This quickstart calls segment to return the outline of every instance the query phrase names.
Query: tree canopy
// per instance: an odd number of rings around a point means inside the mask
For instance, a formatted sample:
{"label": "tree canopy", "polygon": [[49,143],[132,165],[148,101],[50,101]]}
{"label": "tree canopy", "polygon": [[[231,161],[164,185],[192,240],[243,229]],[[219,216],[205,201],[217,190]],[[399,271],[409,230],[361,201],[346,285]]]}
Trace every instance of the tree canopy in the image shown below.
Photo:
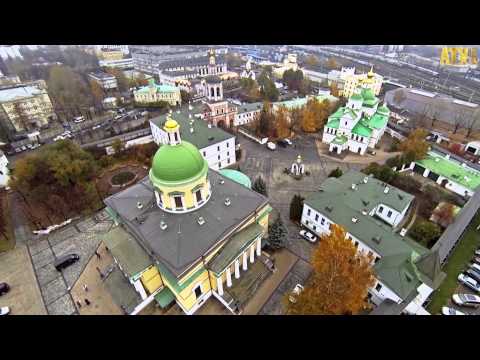
{"label": "tree canopy", "polygon": [[417,128],[408,135],[407,139],[401,142],[398,148],[405,153],[409,152],[413,154],[414,160],[419,160],[425,157],[429,149],[429,145],[425,139],[428,134],[427,130],[421,128]]}
{"label": "tree canopy", "polygon": [[269,226],[268,235],[268,244],[271,248],[275,249],[279,249],[285,247],[287,238],[288,232],[280,216],[278,216],[276,220]]}
{"label": "tree canopy", "polygon": [[300,221],[303,209],[303,202],[305,199],[301,196],[299,194],[295,194],[292,198],[290,205],[290,219],[293,221]]}
{"label": "tree canopy", "polygon": [[335,223],[331,228],[330,235],[323,236],[313,251],[311,261],[313,269],[311,277],[305,285],[305,289],[300,294],[295,303],[288,303],[287,313],[299,315],[346,315],[357,314],[368,306],[367,297],[368,291],[375,283],[372,266],[372,257],[357,250],[352,241],[346,239],[346,231]]}

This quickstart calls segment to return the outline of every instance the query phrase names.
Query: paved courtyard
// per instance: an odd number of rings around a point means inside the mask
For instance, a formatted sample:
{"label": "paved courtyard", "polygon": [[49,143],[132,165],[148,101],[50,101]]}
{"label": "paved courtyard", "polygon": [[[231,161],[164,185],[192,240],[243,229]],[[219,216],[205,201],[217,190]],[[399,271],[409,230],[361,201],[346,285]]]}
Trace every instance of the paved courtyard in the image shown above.
{"label": "paved courtyard", "polygon": [[[71,295],[70,291],[99,245],[100,238],[97,234],[107,231],[113,225],[102,211],[96,216],[87,218],[56,231],[47,236],[34,238],[28,242],[28,246],[33,266],[48,314],[57,315],[63,315],[78,314]],[[79,261],[60,272],[55,269],[53,263],[57,257],[74,253],[80,256]]]}
{"label": "paved courtyard", "polygon": [[46,310],[44,306],[41,294],[29,256],[28,250],[26,246],[18,246],[14,249],[0,255],[0,282],[7,282],[10,286],[10,291],[6,294],[0,297],[0,307],[7,306],[10,308],[11,314],[20,315],[43,315],[47,314]]}

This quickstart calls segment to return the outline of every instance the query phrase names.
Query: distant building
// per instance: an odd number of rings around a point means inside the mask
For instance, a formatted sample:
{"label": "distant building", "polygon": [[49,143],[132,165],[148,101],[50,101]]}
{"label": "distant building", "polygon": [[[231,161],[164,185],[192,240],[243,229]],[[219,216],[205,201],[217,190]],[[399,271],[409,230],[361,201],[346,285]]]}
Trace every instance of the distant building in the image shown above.
{"label": "distant building", "polygon": [[236,161],[235,144],[235,136],[203,120],[204,116],[204,104],[200,104],[193,106],[185,106],[176,112],[157,117],[150,120],[150,124],[154,141],[159,145],[168,143],[168,134],[164,131],[164,126],[169,117],[173,116],[180,126],[180,134],[182,138],[195,145],[199,150],[202,155],[207,161],[210,168],[217,170],[233,165]]}
{"label": "distant building", "polygon": [[114,51],[121,51],[124,55],[128,55],[130,53],[128,45],[96,45],[94,46],[97,53],[101,53],[103,51],[109,51],[107,50]]}
{"label": "distant building", "polygon": [[350,97],[345,107],[341,107],[333,114],[328,119],[327,123],[324,128],[322,142],[329,144],[329,151],[340,155],[344,151],[350,151],[364,156],[367,148],[374,148],[383,135],[388,122],[390,111],[385,105],[379,106],[379,100],[374,96],[373,91],[369,88],[358,89],[356,93]]}
{"label": "distant building", "polygon": [[237,106],[237,111],[234,118],[233,124],[235,127],[238,126],[245,125],[253,121],[259,117],[261,111],[263,106],[263,102],[258,102],[254,103],[247,103]]}
{"label": "distant building", "polygon": [[154,79],[149,79],[149,85],[142,87],[138,90],[134,91],[134,98],[136,103],[148,105],[150,103],[157,103],[161,101],[167,102],[173,106],[177,106],[181,105],[181,98],[180,89],[174,86],[163,84],[165,85],[159,85],[155,84]]}
{"label": "distant building", "polygon": [[13,133],[21,131],[26,131],[44,126],[56,118],[52,103],[46,89],[32,84],[33,85],[21,85],[10,88],[0,89],[0,121],[5,130],[9,133]]}
{"label": "distant building", "polygon": [[108,97],[104,99],[103,99],[102,103],[104,108],[107,109],[112,109],[116,108],[118,104],[117,103],[117,99],[114,97]]}
{"label": "distant building", "polygon": [[109,61],[113,60],[122,60],[124,57],[124,53],[122,50],[102,49],[97,53],[98,60],[103,60]]}
{"label": "distant building", "polygon": [[133,69],[133,59],[131,58],[121,58],[123,59],[115,60],[100,60],[99,62],[99,66],[101,67],[105,67],[123,69]]}
{"label": "distant building", "polygon": [[242,72],[240,76],[242,78],[248,78],[253,80],[257,79],[256,78],[255,72],[252,69],[251,65],[251,61],[249,57],[245,65],[245,69]]}
{"label": "distant building", "polygon": [[297,55],[295,54],[288,54],[280,65],[276,64],[273,67],[273,72],[274,76],[278,78],[282,78],[285,71],[290,70],[297,71],[299,68],[297,62]]}
{"label": "distant building", "polygon": [[116,89],[118,86],[116,78],[114,76],[104,72],[94,72],[96,73],[92,73],[88,74],[88,77],[92,80],[96,82],[105,90]]}
{"label": "distant building", "polygon": [[342,95],[346,98],[351,97],[355,92],[358,87],[368,88],[372,90],[375,95],[379,95],[382,86],[383,80],[382,76],[374,73],[373,68],[366,74],[350,74],[345,77]]}
{"label": "distant building", "polygon": [[391,301],[397,304],[405,303],[404,313],[409,314],[425,315],[429,314],[423,306],[428,297],[439,285],[446,275],[441,270],[438,252],[429,250],[407,237],[402,237],[393,230],[402,224],[413,201],[413,196],[399,189],[384,183],[370,176],[354,171],[350,171],[338,178],[328,178],[321,185],[319,191],[305,199],[301,220],[301,224],[319,236],[329,234],[332,224],[340,225],[346,232],[346,238],[353,242],[358,251],[373,257],[372,264],[376,279],[375,284],[369,291],[368,297],[376,307],[386,301]]}

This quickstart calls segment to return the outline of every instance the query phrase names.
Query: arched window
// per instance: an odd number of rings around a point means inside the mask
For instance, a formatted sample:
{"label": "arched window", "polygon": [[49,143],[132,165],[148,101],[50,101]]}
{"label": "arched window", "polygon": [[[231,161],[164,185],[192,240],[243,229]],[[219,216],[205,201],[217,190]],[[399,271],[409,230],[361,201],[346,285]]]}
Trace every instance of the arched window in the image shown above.
{"label": "arched window", "polygon": [[220,97],[220,87],[217,87],[217,97]]}
{"label": "arched window", "polygon": [[214,97],[215,95],[214,89],[212,86],[211,91],[211,97]]}

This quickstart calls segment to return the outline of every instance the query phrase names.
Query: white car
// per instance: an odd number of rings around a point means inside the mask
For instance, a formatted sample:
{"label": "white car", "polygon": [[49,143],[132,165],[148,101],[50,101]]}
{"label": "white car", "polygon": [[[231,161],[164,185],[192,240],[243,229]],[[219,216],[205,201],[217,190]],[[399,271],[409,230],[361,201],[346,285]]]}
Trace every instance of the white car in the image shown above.
{"label": "white car", "polygon": [[58,136],[53,139],[54,142],[61,140],[65,140],[65,137],[61,135]]}
{"label": "white car", "polygon": [[92,127],[92,130],[95,130],[100,128],[103,126],[100,124],[98,125],[96,125]]}
{"label": "white car", "polygon": [[449,307],[444,306],[443,308],[442,306],[442,314],[445,315],[466,315],[466,314],[462,312]]}
{"label": "white car", "polygon": [[83,116],[79,116],[79,117],[74,118],[74,123],[80,123],[84,121],[84,117]]}
{"label": "white car", "polygon": [[5,315],[9,314],[10,310],[9,307],[1,307],[0,310],[0,317],[1,315]]}
{"label": "white car", "polygon": [[293,145],[292,141],[289,139],[287,138],[283,140],[287,143],[287,144],[291,146],[292,145]]}
{"label": "white car", "polygon": [[460,282],[469,288],[477,292],[478,293],[480,293],[480,284],[478,284],[478,282],[470,277],[462,273],[458,275],[458,281]]}
{"label": "white car", "polygon": [[289,301],[293,303],[295,303],[297,302],[297,298],[304,289],[304,288],[301,284],[297,284],[289,296]]}
{"label": "white car", "polygon": [[311,233],[305,230],[302,230],[299,232],[300,236],[301,236],[307,240],[313,243],[317,241],[317,237]]}
{"label": "white car", "polygon": [[479,249],[475,251],[475,255],[480,255],[480,249]]}
{"label": "white car", "polygon": [[276,145],[272,142],[268,142],[267,144],[267,148],[273,151],[274,150],[276,149]]}
{"label": "white car", "polygon": [[453,302],[458,305],[461,306],[475,307],[475,308],[480,306],[480,296],[469,294],[454,294],[452,297]]}

